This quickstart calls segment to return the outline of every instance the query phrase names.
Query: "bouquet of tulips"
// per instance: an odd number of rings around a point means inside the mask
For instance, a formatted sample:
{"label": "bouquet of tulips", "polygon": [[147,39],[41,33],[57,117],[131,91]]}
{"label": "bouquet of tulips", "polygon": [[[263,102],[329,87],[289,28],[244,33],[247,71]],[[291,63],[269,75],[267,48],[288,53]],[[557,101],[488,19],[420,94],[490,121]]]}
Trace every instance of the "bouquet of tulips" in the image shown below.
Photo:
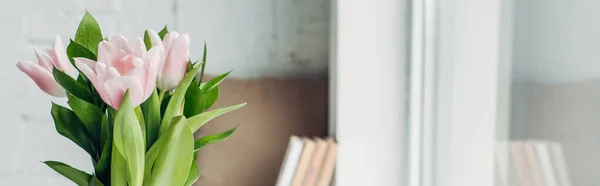
{"label": "bouquet of tulips", "polygon": [[43,162],[49,167],[79,185],[142,186],[140,185],[173,186],[191,185],[199,178],[199,171],[194,161],[200,148],[227,138],[235,132],[237,127],[221,133],[205,136],[195,141],[193,133],[210,120],[223,114],[243,107],[245,103],[223,108],[208,110],[217,100],[219,93],[218,86],[230,72],[224,74],[203,82],[204,71],[206,64],[206,43],[202,61],[191,62],[189,49],[190,41],[188,34],[182,34],[168,30],[166,26],[158,33],[152,30],[145,30],[143,37],[127,38],[120,35],[107,39],[101,34],[100,28],[94,17],[86,12],[78,28],[75,36],[65,49],[60,37],[56,37],[52,49],[35,50],[38,62],[24,61],[17,62],[17,67],[29,76],[47,94],[58,97],[67,97],[69,108],[52,103],[51,113],[57,132],[79,146],[91,156],[94,172],[90,174],[57,161],[49,161]]}

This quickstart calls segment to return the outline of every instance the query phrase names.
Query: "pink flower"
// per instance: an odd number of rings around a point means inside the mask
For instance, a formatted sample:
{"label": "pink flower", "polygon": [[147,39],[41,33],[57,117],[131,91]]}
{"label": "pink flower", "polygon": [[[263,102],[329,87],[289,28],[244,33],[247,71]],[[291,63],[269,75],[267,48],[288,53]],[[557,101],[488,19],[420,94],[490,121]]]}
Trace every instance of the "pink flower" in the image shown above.
{"label": "pink flower", "polygon": [[161,53],[161,48],[154,47],[147,51],[141,38],[136,38],[129,40],[120,35],[113,38],[109,41],[103,41],[99,44],[98,51],[98,62],[84,58],[75,58],[76,65],[88,78],[93,84],[103,101],[115,109],[119,109],[123,97],[126,90],[129,89],[131,101],[134,106],[138,106],[151,95],[155,87],[157,72],[157,66],[162,58]]}
{"label": "pink flower", "polygon": [[187,68],[190,55],[189,47],[190,43],[190,39],[187,33],[180,34],[174,31],[168,33],[162,41],[156,32],[152,30],[149,30],[149,34],[151,38],[153,46],[157,46],[163,49],[164,54],[159,66],[157,84],[158,88],[162,90],[172,90],[176,88],[183,78],[186,73]]}
{"label": "pink flower", "polygon": [[38,87],[51,96],[60,97],[65,97],[67,92],[57,83],[53,76],[52,71],[54,67],[64,72],[73,78],[77,78],[78,74],[77,70],[73,67],[68,58],[65,50],[64,45],[59,36],[57,35],[53,44],[53,49],[36,49],[35,52],[38,59],[38,64],[31,61],[19,61],[16,65],[19,69],[30,77],[38,86]]}

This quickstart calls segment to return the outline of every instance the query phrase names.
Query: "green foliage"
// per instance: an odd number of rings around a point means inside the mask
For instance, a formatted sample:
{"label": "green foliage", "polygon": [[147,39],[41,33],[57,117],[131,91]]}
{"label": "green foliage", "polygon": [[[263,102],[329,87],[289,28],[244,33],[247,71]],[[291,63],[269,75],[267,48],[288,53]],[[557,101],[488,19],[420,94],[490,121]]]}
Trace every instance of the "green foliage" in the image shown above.
{"label": "green foliage", "polygon": [[111,160],[110,183],[110,185],[117,186],[125,186],[129,184],[127,182],[128,178],[127,164],[124,158],[118,150],[117,150],[115,145],[112,146]]}
{"label": "green foliage", "polygon": [[239,125],[231,129],[221,133],[205,136],[195,141],[194,145],[194,149],[195,151],[205,146],[221,141],[226,139],[233,135],[239,126]]}
{"label": "green foliage", "polygon": [[142,186],[144,175],[144,170],[145,142],[141,127],[131,102],[128,89],[123,97],[120,107],[116,115],[114,125],[113,143],[120,155],[124,158],[128,175],[128,182],[130,186]]}
{"label": "green foliage", "polygon": [[75,42],[80,44],[86,48],[90,51],[95,55],[97,54],[98,45],[103,39],[100,28],[95,18],[90,14],[86,10],[86,12],[80,23],[75,36]]}
{"label": "green foliage", "polygon": [[204,73],[206,64],[207,52],[207,46],[205,41],[204,44],[203,57],[202,64],[202,68],[200,74],[200,78],[199,76],[198,82],[201,83],[203,82]]}
{"label": "green foliage", "polygon": [[186,120],[184,116],[177,116],[173,118],[168,130],[161,138],[165,138],[161,146],[153,167],[149,183],[148,185],[153,186],[176,185],[182,185],[186,182],[192,161],[193,141],[194,139]]}
{"label": "green foliage", "polygon": [[89,154],[96,159],[96,152],[93,141],[90,137],[90,135],[84,125],[76,115],[73,111],[59,105],[52,103],[51,114],[53,118],[57,132],[63,136],[69,139],[86,151]]}
{"label": "green foliage", "polygon": [[184,113],[183,113],[185,117],[191,117],[196,115],[204,111],[206,107],[206,103],[207,101],[205,95],[202,91],[198,85],[198,83],[195,78],[194,79],[191,84],[188,88],[185,95]]}
{"label": "green foliage", "polygon": [[76,42],[72,40],[70,40],[70,42],[68,46],[67,47],[66,52],[70,61],[73,63],[73,58],[80,57],[81,57],[93,60],[97,60],[97,58],[96,54],[95,54],[87,48]]}
{"label": "green foliage", "polygon": [[100,141],[100,137],[102,122],[104,114],[102,110],[94,105],[79,98],[70,94],[67,94],[68,100],[67,102],[68,104],[76,115],[82,122],[91,136],[94,143],[98,143]]}
{"label": "green foliage", "polygon": [[86,86],[82,84],[65,73],[55,68],[53,68],[53,75],[56,81],[68,92],[77,97],[90,103],[94,103],[94,99],[91,93],[86,87]]}
{"label": "green foliage", "polygon": [[104,186],[104,185],[94,174],[90,180],[89,185],[90,186]]}
{"label": "green foliage", "polygon": [[221,115],[238,109],[246,105],[246,103],[241,103],[243,104],[240,104],[224,108],[216,109],[202,113],[190,118],[188,122],[190,126],[191,130],[195,132],[197,130],[206,123],[211,120]]}
{"label": "green foliage", "polygon": [[185,183],[184,186],[191,186],[198,180],[199,176],[199,169],[195,162],[195,157],[197,156],[194,156],[194,158],[191,163],[189,173],[188,175]]}
{"label": "green foliage", "polygon": [[145,127],[146,131],[146,147],[149,149],[154,143],[158,137],[158,132],[160,127],[161,119],[160,107],[161,105],[158,95],[157,90],[155,89],[149,99],[142,103],[141,107],[144,118]]}
{"label": "green foliage", "polygon": [[213,88],[208,90],[205,95],[205,99],[206,101],[204,110],[210,109],[218,99],[219,95],[219,90],[218,86],[217,86]]}
{"label": "green foliage", "polygon": [[110,183],[111,158],[112,154],[112,147],[113,149],[112,142],[112,138],[107,138],[102,147],[102,149],[101,156],[99,160],[94,166],[94,170],[100,180],[104,183]]}
{"label": "green foliage", "polygon": [[64,176],[75,183],[80,186],[87,186],[92,178],[92,176],[86,173],[63,163],[55,161],[45,161],[44,164],[45,164],[60,174]]}
{"label": "green foliage", "polygon": [[144,33],[144,37],[143,39],[146,49],[146,50],[150,50],[152,47],[152,41],[148,31],[147,29]]}
{"label": "green foliage", "polygon": [[169,31],[168,30],[167,25],[165,25],[163,29],[157,33],[161,39],[165,39],[164,38]]}
{"label": "green foliage", "polygon": [[209,90],[218,86],[232,71],[228,71],[230,72],[225,73],[214,78],[210,80],[205,83],[204,82],[201,86],[203,92],[207,92]]}
{"label": "green foliage", "polygon": [[[115,110],[103,102],[95,88],[83,73],[76,79],[57,69],[53,69],[52,73],[57,82],[66,90],[70,109],[53,103],[51,113],[57,132],[70,140],[87,152],[91,157],[94,173],[88,174],[60,162],[50,161],[43,162],[57,172],[81,186],[140,186],[155,185],[190,186],[198,180],[200,171],[195,163],[199,148],[227,139],[234,134],[238,127],[216,134],[205,136],[194,142],[193,133],[209,121],[224,114],[242,108],[246,103],[208,111],[215,103],[219,96],[219,85],[232,71],[228,72],[206,82],[202,82],[206,65],[207,49],[205,42],[202,63],[189,63],[187,73],[174,91],[164,91],[154,90],[150,97],[138,107],[133,107],[127,90],[124,95],[119,110]],[[80,57],[97,60],[98,44],[104,39],[95,18],[87,12],[79,24],[74,40],[70,40],[66,50],[69,59],[73,62],[73,58]],[[144,44],[147,50],[151,48],[152,42],[147,29],[144,33]],[[162,40],[169,31],[166,25],[158,34]],[[199,71],[199,78],[195,77]]]}

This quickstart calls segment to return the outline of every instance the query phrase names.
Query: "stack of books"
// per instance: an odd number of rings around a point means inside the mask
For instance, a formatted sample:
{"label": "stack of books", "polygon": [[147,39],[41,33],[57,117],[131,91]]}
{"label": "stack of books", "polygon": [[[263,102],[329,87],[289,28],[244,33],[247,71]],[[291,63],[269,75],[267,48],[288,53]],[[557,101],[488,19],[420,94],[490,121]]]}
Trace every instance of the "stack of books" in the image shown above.
{"label": "stack of books", "polygon": [[527,141],[514,141],[497,143],[496,152],[497,171],[500,185],[507,186],[571,186],[571,182],[569,176],[564,154],[561,145],[554,142],[529,140]]}
{"label": "stack of books", "polygon": [[279,186],[330,186],[333,175],[337,153],[337,142],[330,138],[328,139],[323,139],[316,137],[311,138],[292,136],[289,143],[276,185]]}

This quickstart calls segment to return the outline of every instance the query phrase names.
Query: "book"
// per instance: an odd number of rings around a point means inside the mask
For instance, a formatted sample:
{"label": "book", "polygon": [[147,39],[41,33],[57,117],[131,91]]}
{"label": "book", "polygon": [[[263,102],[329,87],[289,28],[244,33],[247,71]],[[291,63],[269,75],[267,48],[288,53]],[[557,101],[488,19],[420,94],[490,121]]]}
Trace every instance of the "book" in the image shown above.
{"label": "book", "polygon": [[315,149],[315,141],[309,138],[304,137],[302,140],[304,144],[304,148],[303,148],[299,163],[295,172],[295,174],[292,182],[292,186],[301,186],[305,176],[307,172],[308,167],[314,151]]}
{"label": "book", "polygon": [[555,166],[555,171],[558,182],[560,186],[571,186],[571,182],[570,178],[568,174],[568,169],[561,145],[557,143],[549,143],[549,146],[548,144],[551,160]]}
{"label": "book", "polygon": [[541,172],[542,170],[545,186],[559,186],[556,176],[548,147],[548,143],[544,142],[533,142],[530,144],[532,144],[536,152],[540,164]]}
{"label": "book", "polygon": [[277,182],[276,181],[276,186],[287,186],[291,185],[299,162],[302,154],[303,150],[304,143],[303,143],[302,139],[296,136],[291,136],[286,152]]}
{"label": "book", "polygon": [[523,148],[525,157],[529,167],[529,169],[531,172],[531,186],[545,186],[542,169],[540,165],[539,159],[535,149],[534,148],[533,144],[530,142],[528,142],[523,144]]}
{"label": "book", "polygon": [[332,178],[335,167],[335,164],[337,156],[337,143],[331,138],[327,140],[328,147],[321,169],[320,174],[317,181],[317,186],[329,186],[331,183]]}
{"label": "book", "polygon": [[[536,140],[521,141],[499,142],[495,148],[497,167],[496,165],[497,185],[508,186],[571,186],[571,181],[569,177],[566,160],[561,145],[555,142]],[[502,147],[506,145],[509,147]]]}
{"label": "book", "polygon": [[516,142],[512,142],[509,144],[510,158],[511,162],[514,167],[514,171],[518,177],[518,185],[525,186],[533,186],[531,178],[531,172],[528,165],[527,159],[525,158],[524,151],[524,142],[520,142],[518,141]]}
{"label": "book", "polygon": [[315,185],[319,175],[321,171],[321,167],[323,163],[327,150],[328,145],[327,141],[324,140],[318,137],[314,137],[315,145],[315,149],[311,158],[306,174],[302,183],[303,186],[313,186]]}

